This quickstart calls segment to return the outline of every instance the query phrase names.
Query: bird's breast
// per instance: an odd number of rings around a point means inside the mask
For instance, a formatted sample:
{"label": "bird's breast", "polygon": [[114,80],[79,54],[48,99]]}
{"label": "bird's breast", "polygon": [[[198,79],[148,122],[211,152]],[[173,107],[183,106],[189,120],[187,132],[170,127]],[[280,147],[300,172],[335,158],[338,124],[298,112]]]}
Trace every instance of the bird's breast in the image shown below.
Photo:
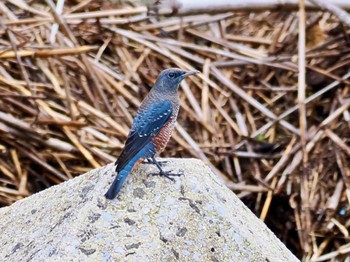
{"label": "bird's breast", "polygon": [[176,121],[176,117],[171,117],[167,123],[163,126],[158,134],[153,138],[152,137],[152,141],[156,149],[157,153],[161,153],[165,148],[172,134]]}

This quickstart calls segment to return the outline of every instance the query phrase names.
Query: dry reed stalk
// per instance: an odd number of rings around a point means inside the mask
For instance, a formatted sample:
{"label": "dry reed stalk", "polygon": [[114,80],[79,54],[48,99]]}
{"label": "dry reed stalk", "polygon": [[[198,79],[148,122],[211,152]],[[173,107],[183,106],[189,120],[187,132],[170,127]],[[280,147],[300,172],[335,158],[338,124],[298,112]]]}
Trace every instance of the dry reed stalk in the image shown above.
{"label": "dry reed stalk", "polygon": [[[159,72],[168,67],[180,67],[188,70],[199,69],[203,73],[182,83],[180,96],[182,105],[177,128],[163,156],[199,157],[280,236],[295,253],[306,261],[321,261],[345,258],[349,252],[347,243],[350,226],[347,207],[350,202],[350,170],[347,164],[350,158],[349,120],[350,74],[348,67],[350,59],[348,48],[350,32],[328,13],[305,13],[305,20],[299,24],[296,13],[278,12],[198,14],[179,17],[152,17],[144,6],[114,5],[89,0],[80,2],[66,1],[63,9],[51,0],[30,2],[7,0],[0,3],[0,139],[0,206],[8,205],[21,198],[116,159],[122,148],[138,106],[150,88]],[[298,40],[298,26],[307,33]],[[297,59],[297,50],[304,54]]]}

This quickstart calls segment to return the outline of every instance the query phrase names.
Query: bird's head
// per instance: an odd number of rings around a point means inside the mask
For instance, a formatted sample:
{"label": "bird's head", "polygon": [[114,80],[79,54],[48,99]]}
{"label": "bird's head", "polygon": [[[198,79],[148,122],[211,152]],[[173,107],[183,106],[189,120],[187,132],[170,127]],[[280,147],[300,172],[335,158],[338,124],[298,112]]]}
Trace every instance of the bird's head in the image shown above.
{"label": "bird's head", "polygon": [[187,71],[176,68],[172,68],[164,70],[159,74],[159,75],[153,88],[157,88],[158,91],[169,92],[177,92],[179,84],[180,84],[182,80],[188,76],[196,74],[200,72],[196,70],[191,71]]}

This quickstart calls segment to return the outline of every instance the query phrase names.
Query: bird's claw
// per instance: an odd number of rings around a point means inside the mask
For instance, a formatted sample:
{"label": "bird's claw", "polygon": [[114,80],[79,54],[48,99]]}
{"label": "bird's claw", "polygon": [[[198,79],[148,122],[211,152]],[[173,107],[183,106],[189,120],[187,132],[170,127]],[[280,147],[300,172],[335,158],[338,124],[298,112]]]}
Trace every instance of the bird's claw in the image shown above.
{"label": "bird's claw", "polygon": [[[159,171],[159,173],[154,173],[150,175],[154,175],[163,176],[165,177],[172,181],[175,181],[175,179],[170,176],[179,176],[183,175],[183,171],[180,171],[180,173],[171,173],[165,172],[162,168],[160,163],[153,157],[151,158],[149,158],[148,161],[153,163],[154,164],[155,164]],[[164,163],[166,163],[166,161],[161,162]]]}
{"label": "bird's claw", "polygon": [[158,173],[152,173],[149,175],[156,176],[163,176],[168,179],[174,182],[175,182],[175,179],[171,176],[175,176],[178,177],[184,174],[183,173],[181,170],[180,173],[171,173],[163,171],[162,171]]}
{"label": "bird's claw", "polygon": [[[158,159],[157,164],[158,162],[159,166],[163,166],[165,164],[169,162],[166,160],[159,161]],[[147,159],[142,163],[147,164],[154,164],[154,161],[151,159]]]}

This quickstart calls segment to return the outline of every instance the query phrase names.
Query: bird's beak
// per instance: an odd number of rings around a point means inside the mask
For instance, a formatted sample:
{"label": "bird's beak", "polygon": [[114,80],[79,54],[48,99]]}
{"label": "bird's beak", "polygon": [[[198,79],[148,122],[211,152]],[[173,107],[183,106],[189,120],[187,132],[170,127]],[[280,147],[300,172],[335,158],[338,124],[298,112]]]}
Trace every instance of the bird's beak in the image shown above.
{"label": "bird's beak", "polygon": [[200,73],[198,70],[191,70],[193,71],[188,71],[183,74],[182,77],[184,78],[188,76],[193,75]]}

